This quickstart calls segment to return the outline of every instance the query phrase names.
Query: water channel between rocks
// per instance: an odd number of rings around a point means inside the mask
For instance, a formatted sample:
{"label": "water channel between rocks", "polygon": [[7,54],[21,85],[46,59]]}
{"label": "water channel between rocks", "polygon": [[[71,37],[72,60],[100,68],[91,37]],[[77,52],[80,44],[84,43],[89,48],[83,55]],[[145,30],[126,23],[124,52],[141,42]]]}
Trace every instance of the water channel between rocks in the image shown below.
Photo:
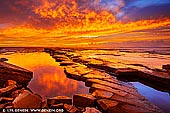
{"label": "water channel between rocks", "polygon": [[9,55],[7,55],[3,56],[9,59],[8,62],[19,66],[27,69],[31,71],[33,71],[34,74],[33,77],[28,86],[32,91],[41,95],[44,99],[47,98],[55,96],[62,95],[72,97],[74,94],[79,93],[88,93],[89,89],[89,88],[85,86],[83,82],[82,82],[67,78],[63,70],[64,70],[62,66],[61,68],[59,65],[59,63],[55,62],[55,61],[49,54],[41,52],[36,52],[32,53],[16,53]]}
{"label": "water channel between rocks", "polygon": [[[49,54],[42,52],[23,53],[15,52],[17,53],[7,54],[1,54],[1,57],[8,58],[8,62],[19,66],[27,69],[31,71],[33,71],[34,75],[33,79],[31,81],[28,86],[32,91],[41,95],[44,99],[55,96],[62,95],[72,97],[74,94],[79,93],[89,93],[89,88],[86,87],[83,82],[82,82],[67,78],[65,74],[64,75],[63,67],[59,66],[59,63],[55,62],[55,61]],[[142,95],[146,97],[151,102],[158,106],[165,111],[170,111],[170,95],[168,92],[164,92],[158,91],[152,88],[142,84],[138,82],[133,82],[134,85]]]}

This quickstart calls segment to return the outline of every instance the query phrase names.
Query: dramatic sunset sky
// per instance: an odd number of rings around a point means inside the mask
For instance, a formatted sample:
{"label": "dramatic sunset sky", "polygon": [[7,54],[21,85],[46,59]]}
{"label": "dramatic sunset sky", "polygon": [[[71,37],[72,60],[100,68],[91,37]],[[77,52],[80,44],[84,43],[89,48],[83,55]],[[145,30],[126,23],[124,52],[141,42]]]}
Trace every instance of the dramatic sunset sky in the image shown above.
{"label": "dramatic sunset sky", "polygon": [[69,47],[165,47],[170,46],[170,0],[0,0],[0,46],[46,46]]}

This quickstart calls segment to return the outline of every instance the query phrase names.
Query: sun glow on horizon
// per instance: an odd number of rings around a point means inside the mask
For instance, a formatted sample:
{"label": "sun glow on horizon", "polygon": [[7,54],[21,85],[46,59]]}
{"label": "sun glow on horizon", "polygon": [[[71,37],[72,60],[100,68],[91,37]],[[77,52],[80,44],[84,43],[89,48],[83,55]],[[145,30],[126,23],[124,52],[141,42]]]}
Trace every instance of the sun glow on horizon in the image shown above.
{"label": "sun glow on horizon", "polygon": [[[156,19],[152,18],[134,20],[130,20],[124,21],[128,17],[122,16],[124,20],[118,19],[117,15],[123,14],[121,8],[125,7],[126,3],[122,0],[106,1],[105,2],[96,0],[94,1],[90,0],[86,1],[66,0],[59,0],[59,3],[55,0],[50,1],[48,0],[41,0],[37,2],[33,1],[22,1],[15,3],[25,7],[27,9],[25,12],[18,6],[13,7],[11,10],[15,12],[21,11],[17,13],[23,13],[26,18],[25,20],[18,15],[16,15],[16,19],[10,20],[6,23],[0,23],[0,46],[77,46],[78,43],[81,46],[99,46],[106,43],[117,42],[119,43],[127,41],[141,41],[142,39],[147,41],[145,37],[149,35],[142,35],[139,39],[139,36],[134,36],[133,32],[135,31],[156,29],[165,27],[166,26],[170,27],[170,17],[160,17]],[[163,36],[159,37],[155,35],[151,35],[154,37],[149,37],[148,39],[152,38],[153,40],[164,39],[170,39],[170,38],[164,35],[166,31],[163,33],[164,28],[162,31]],[[133,38],[133,40],[129,38],[131,36],[126,37],[124,34],[130,33]],[[0,22],[3,22],[0,18]],[[158,38],[153,38],[156,36]],[[9,7],[9,9],[13,6]],[[31,4],[31,6],[28,5]]]}

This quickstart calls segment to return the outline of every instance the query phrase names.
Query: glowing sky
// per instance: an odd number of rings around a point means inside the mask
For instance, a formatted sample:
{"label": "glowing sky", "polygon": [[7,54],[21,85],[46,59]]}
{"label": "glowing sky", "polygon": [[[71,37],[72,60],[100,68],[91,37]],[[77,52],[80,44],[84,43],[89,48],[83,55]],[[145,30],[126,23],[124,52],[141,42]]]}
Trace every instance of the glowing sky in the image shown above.
{"label": "glowing sky", "polygon": [[49,46],[72,47],[106,47],[129,46],[148,46],[155,47],[170,46],[170,0],[0,0],[0,46]]}

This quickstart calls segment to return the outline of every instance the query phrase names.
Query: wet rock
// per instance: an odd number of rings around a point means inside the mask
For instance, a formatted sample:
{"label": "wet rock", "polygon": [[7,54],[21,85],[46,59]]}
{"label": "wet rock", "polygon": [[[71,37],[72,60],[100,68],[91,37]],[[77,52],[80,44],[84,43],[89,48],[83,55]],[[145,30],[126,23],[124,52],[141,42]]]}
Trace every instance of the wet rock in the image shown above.
{"label": "wet rock", "polygon": [[99,60],[98,59],[96,64],[95,62],[97,61],[92,61],[88,62],[87,66],[90,67],[103,70],[108,73],[110,74],[114,73],[117,69],[118,68],[114,68],[116,67],[111,65],[113,64],[107,61]]}
{"label": "wet rock", "polygon": [[0,91],[0,96],[5,96],[9,95],[12,91],[16,90],[17,88],[16,82],[12,80],[8,80],[8,86],[4,87],[6,88],[1,88]]}
{"label": "wet rock", "polygon": [[64,55],[55,55],[53,56],[52,56],[56,61],[57,62],[65,61],[69,60],[68,57],[67,57]]}
{"label": "wet rock", "polygon": [[162,111],[155,111],[157,110],[153,111],[148,109],[146,109],[139,107],[127,104],[121,103],[122,104],[117,104],[119,105],[115,106],[108,108],[108,113],[165,113]]}
{"label": "wet rock", "polygon": [[[99,79],[94,77],[93,79],[92,77],[88,79],[85,81],[87,86],[89,86],[87,87],[91,86],[91,84],[93,81],[96,82],[99,80],[101,81],[102,79],[103,82],[107,82],[115,84],[122,85],[124,86],[124,82],[121,81],[116,79],[117,78],[115,78],[108,76],[110,78]],[[126,84],[125,86],[127,86]],[[107,76],[107,75],[106,74],[106,76]]]}
{"label": "wet rock", "polygon": [[5,109],[5,104],[0,104],[0,112],[4,107]]}
{"label": "wet rock", "polygon": [[137,90],[135,90],[126,86],[124,86],[120,84],[110,82],[98,79],[87,79],[85,83],[85,84],[87,87],[91,87],[93,83],[99,84],[105,86],[110,87],[114,89],[120,90],[134,95],[138,95],[138,94]]}
{"label": "wet rock", "polygon": [[48,110],[48,106],[46,101],[43,101],[41,104],[41,108],[47,108]]}
{"label": "wet rock", "polygon": [[75,62],[80,63],[82,62],[79,62],[79,60],[81,56],[77,55],[74,55],[74,54],[69,57],[69,58],[73,60]]}
{"label": "wet rock", "polygon": [[64,70],[64,71],[67,76],[67,77],[77,80],[81,80],[81,76],[88,73],[92,71],[92,70],[83,65],[77,64],[74,65],[65,67]]}
{"label": "wet rock", "polygon": [[3,87],[4,83],[8,80],[10,79],[11,80],[17,81],[17,83],[23,85],[23,86],[27,86],[27,85],[33,76],[33,72],[27,70],[17,66],[4,62],[0,62],[0,82],[1,80],[0,85],[0,87]]}
{"label": "wet rock", "polygon": [[82,81],[86,81],[88,79],[103,79],[101,80],[106,79],[113,78],[107,74],[103,72],[103,73],[99,71],[91,71],[91,72],[82,76],[81,79]]}
{"label": "wet rock", "polygon": [[14,106],[14,108],[40,108],[41,106],[42,99],[39,95],[33,94],[29,91],[28,90],[24,90],[19,94],[18,98],[17,96],[13,102]]}
{"label": "wet rock", "polygon": [[74,53],[72,52],[67,52],[66,55],[68,57],[74,56]]}
{"label": "wet rock", "polygon": [[68,58],[68,57],[64,55],[55,54],[51,57],[55,59],[58,58]]}
{"label": "wet rock", "polygon": [[50,107],[51,108],[59,109],[63,109],[64,105],[65,104],[61,103],[59,104],[55,104]]}
{"label": "wet rock", "polygon": [[167,65],[163,65],[162,68],[163,69],[169,70],[170,72],[170,64],[165,64]]}
{"label": "wet rock", "polygon": [[[110,77],[109,75],[109,78],[105,78],[101,79],[97,78],[97,79],[101,80],[105,82],[105,81],[111,83],[116,84],[127,87],[131,89],[136,89],[133,85],[133,84],[128,82],[124,82],[119,80],[114,77]],[[93,79],[95,79],[94,77]]]}
{"label": "wet rock", "polygon": [[103,113],[101,112],[95,108],[93,107],[86,107],[86,111],[82,113]]}
{"label": "wet rock", "polygon": [[77,71],[80,75],[84,75],[93,71],[93,70],[88,68],[84,65],[81,65],[75,68],[76,73]]}
{"label": "wet rock", "polygon": [[113,56],[122,56],[119,54],[113,54]]}
{"label": "wet rock", "polygon": [[122,90],[122,88],[126,89],[127,87],[130,91],[131,88],[124,86],[120,84],[115,83],[103,80],[97,79],[88,79],[85,81],[85,85],[88,87],[91,87],[93,83],[95,83],[99,84],[113,88]]}
{"label": "wet rock", "polygon": [[113,77],[109,79],[104,79],[104,80],[112,83],[119,84],[119,85],[127,87],[131,89],[135,89],[136,91],[136,89],[133,85],[132,83],[126,82],[121,81],[116,78]]}
{"label": "wet rock", "polygon": [[67,77],[75,80],[79,80],[80,82],[81,78],[81,75],[77,72],[73,71],[75,70],[69,69],[64,69],[64,71]]}
{"label": "wet rock", "polygon": [[85,107],[76,106],[76,107],[79,111],[80,113],[85,112]]}
{"label": "wet rock", "polygon": [[134,64],[129,64],[131,65],[141,67],[143,67],[149,70],[151,70],[153,69],[149,67],[142,64],[138,64],[136,63]]}
{"label": "wet rock", "polygon": [[103,65],[104,64],[103,61],[94,59],[89,59],[89,60],[88,64],[99,65]]}
{"label": "wet rock", "polygon": [[55,50],[51,50],[48,52],[50,55],[51,56],[55,55]]}
{"label": "wet rock", "polygon": [[140,72],[139,77],[141,79],[146,81],[147,82],[151,82],[153,84],[161,85],[166,86],[164,87],[170,86],[170,73],[166,72],[168,73],[164,72],[157,71],[153,71],[151,72]]}
{"label": "wet rock", "polygon": [[12,106],[12,103],[11,102],[7,102],[7,103],[0,104],[0,111],[4,108],[6,108],[8,106]]}
{"label": "wet rock", "polygon": [[129,68],[120,68],[115,71],[115,75],[118,77],[128,78],[132,78],[135,77],[133,78],[138,77],[139,73],[139,71],[135,69]]}
{"label": "wet rock", "polygon": [[13,80],[8,80],[8,86],[18,85],[17,84],[17,82]]}
{"label": "wet rock", "polygon": [[66,66],[76,64],[74,62],[70,61],[62,61],[61,63],[60,61],[60,66]]}
{"label": "wet rock", "polygon": [[15,108],[12,106],[7,106],[4,108],[8,109]]}
{"label": "wet rock", "polygon": [[71,59],[75,62],[81,63],[84,64],[88,64],[89,61],[90,60],[81,56],[72,56]]}
{"label": "wet rock", "polygon": [[149,85],[153,87],[159,87],[159,85],[164,87],[166,87],[161,89],[167,90],[166,89],[166,88],[168,89],[170,85],[170,74],[167,72],[155,70],[145,71],[139,71],[135,69],[127,68],[122,68],[118,69],[115,73],[115,75],[119,78],[123,80],[138,81],[139,81],[143,83]]}
{"label": "wet rock", "polygon": [[72,53],[72,54],[69,58],[73,60],[74,59],[78,59],[82,56],[78,53]]}
{"label": "wet rock", "polygon": [[8,61],[8,59],[6,58],[0,58],[0,62]]}
{"label": "wet rock", "polygon": [[65,55],[67,51],[60,51],[58,50],[57,52],[57,50],[54,52],[60,55]]}
{"label": "wet rock", "polygon": [[132,98],[128,98],[128,96],[123,97],[118,95],[113,95],[111,98],[111,100],[117,101],[121,103],[126,103],[124,104],[135,106],[141,108],[146,110],[144,111],[149,111],[153,112],[153,113],[157,111],[161,111],[160,108],[159,108],[153,104],[151,103],[146,99]]}
{"label": "wet rock", "polygon": [[54,97],[47,99],[47,103],[49,107],[50,106],[62,103],[66,104],[70,104],[71,106],[72,102],[72,99],[70,97],[64,96],[58,96]]}
{"label": "wet rock", "polygon": [[101,90],[97,90],[93,91],[92,95],[97,98],[108,98],[108,99],[112,97],[113,95],[113,93]]}
{"label": "wet rock", "polygon": [[74,106],[66,104],[64,104],[64,109],[65,113],[79,113],[78,109]]}
{"label": "wet rock", "polygon": [[75,106],[86,107],[94,107],[95,106],[95,102],[96,98],[91,95],[87,94],[75,94],[73,97],[73,103]]}
{"label": "wet rock", "polygon": [[4,97],[0,97],[0,103],[4,103],[11,102],[15,99],[14,98]]}
{"label": "wet rock", "polygon": [[52,50],[54,53],[55,50],[50,49],[52,48],[44,48],[44,52],[50,53]]}
{"label": "wet rock", "polygon": [[21,93],[21,90],[17,90],[13,91],[10,95],[10,97],[15,98]]}
{"label": "wet rock", "polygon": [[105,94],[111,94],[108,96],[110,96],[114,94],[116,94],[124,97],[125,96],[129,98],[129,99],[136,98],[143,100],[145,98],[139,94],[136,88],[133,87],[132,84],[127,84],[127,85],[122,82],[122,84],[120,84],[121,82],[118,84],[103,80],[95,79],[88,79],[85,84],[87,85],[85,86],[90,86],[91,88],[90,87],[90,92],[94,94],[92,95],[96,95],[98,98],[98,96],[102,98],[107,98],[102,96],[106,95],[105,96],[107,95]]}
{"label": "wet rock", "polygon": [[[97,101],[97,105],[100,110],[104,113],[106,113],[107,112],[109,108],[117,106],[119,103],[119,102],[111,100],[105,99],[100,99],[98,100]],[[112,113],[114,113],[113,111]],[[117,113],[116,111],[115,113]]]}
{"label": "wet rock", "polygon": [[94,82],[89,90],[90,90],[90,93],[92,93],[97,89],[109,92],[111,92],[111,93],[119,95],[123,97],[127,95],[127,92],[116,89],[114,89],[110,87],[98,84],[95,83]]}

